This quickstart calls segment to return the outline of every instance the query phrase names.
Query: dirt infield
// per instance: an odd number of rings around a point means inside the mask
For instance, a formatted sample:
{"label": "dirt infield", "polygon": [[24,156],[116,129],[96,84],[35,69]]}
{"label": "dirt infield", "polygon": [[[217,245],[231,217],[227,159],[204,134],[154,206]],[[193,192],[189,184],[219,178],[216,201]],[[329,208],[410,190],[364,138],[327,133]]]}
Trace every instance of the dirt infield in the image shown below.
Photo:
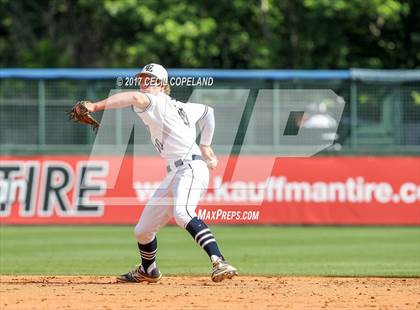
{"label": "dirt infield", "polygon": [[164,277],[158,284],[124,284],[116,283],[113,277],[93,276],[0,276],[0,309],[155,309],[228,309],[279,309],[283,308],[302,309],[306,308],[349,309],[367,308],[388,309],[420,309],[420,278],[345,278],[323,277],[264,277],[240,276],[230,281],[219,283],[212,283],[208,277]]}

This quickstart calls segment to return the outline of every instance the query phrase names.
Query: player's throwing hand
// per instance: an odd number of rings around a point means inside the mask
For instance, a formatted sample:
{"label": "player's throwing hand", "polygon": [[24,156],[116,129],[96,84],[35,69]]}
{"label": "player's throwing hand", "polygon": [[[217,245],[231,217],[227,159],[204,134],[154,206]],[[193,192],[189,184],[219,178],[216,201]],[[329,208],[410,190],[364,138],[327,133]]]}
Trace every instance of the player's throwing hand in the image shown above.
{"label": "player's throwing hand", "polygon": [[200,149],[202,154],[203,159],[206,163],[208,168],[212,170],[216,168],[218,163],[218,160],[211,147],[209,146],[204,145],[200,145]]}

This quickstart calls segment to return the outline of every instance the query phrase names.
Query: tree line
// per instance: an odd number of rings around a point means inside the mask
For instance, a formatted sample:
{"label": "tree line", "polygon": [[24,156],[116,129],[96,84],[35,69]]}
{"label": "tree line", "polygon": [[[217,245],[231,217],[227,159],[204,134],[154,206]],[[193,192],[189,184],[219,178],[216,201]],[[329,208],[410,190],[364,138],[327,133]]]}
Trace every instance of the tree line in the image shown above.
{"label": "tree line", "polygon": [[147,62],[160,62],[169,67],[265,69],[335,69],[355,67],[372,68],[418,68],[420,63],[420,0],[250,0],[213,1],[127,0],[1,0],[0,5],[0,51],[2,67],[138,67]]}

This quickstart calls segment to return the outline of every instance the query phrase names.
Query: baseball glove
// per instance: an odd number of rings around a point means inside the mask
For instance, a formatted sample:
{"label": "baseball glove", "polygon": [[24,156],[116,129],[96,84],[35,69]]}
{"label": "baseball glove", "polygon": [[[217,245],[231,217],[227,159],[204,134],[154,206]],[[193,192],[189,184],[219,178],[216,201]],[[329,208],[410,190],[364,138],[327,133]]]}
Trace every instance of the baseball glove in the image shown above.
{"label": "baseball glove", "polygon": [[99,127],[99,123],[94,119],[89,111],[86,106],[86,105],[91,102],[87,101],[78,101],[74,106],[71,111],[67,112],[69,119],[82,124],[86,124],[92,126],[93,130],[96,131]]}

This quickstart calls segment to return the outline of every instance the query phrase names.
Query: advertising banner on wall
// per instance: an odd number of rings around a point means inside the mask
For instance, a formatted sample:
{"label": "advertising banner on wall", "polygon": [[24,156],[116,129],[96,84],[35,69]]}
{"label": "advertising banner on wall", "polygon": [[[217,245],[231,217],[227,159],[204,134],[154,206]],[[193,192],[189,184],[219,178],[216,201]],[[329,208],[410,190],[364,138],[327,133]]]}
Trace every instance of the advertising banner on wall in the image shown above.
{"label": "advertising banner on wall", "polygon": [[[321,224],[354,225],[420,225],[420,157],[323,157],[301,158],[277,158],[269,170],[263,165],[271,160],[263,156],[241,156],[238,162],[235,158],[221,157],[218,168],[210,172],[209,187],[196,211],[198,216],[209,223],[238,224]],[[148,200],[167,173],[165,161],[157,157],[106,157],[76,156],[34,156],[26,157],[6,156],[0,157],[0,224],[135,224]]]}

